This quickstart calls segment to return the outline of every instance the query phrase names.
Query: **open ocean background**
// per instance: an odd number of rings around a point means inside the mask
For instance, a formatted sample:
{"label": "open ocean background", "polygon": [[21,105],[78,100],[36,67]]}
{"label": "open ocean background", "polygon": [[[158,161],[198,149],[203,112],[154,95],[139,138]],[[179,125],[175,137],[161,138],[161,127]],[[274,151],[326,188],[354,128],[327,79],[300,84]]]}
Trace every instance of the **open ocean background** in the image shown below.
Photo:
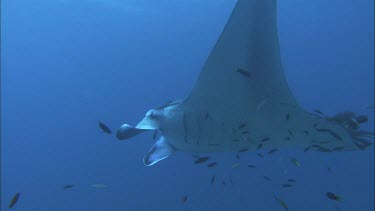
{"label": "open ocean background", "polygon": [[[20,201],[10,210],[19,211],[126,211],[144,210],[237,211],[275,211],[283,209],[273,196],[275,194],[287,203],[291,211],[370,211],[374,210],[374,147],[365,151],[322,153],[288,149],[260,158],[254,152],[242,153],[239,168],[232,169],[231,165],[238,162],[234,153],[213,154],[218,163],[217,167],[209,169],[204,165],[195,165],[189,153],[179,153],[151,167],[143,166],[142,157],[153,144],[152,133],[146,133],[126,141],[118,141],[115,137],[101,132],[97,120],[104,122],[114,131],[124,123],[136,124],[149,109],[162,105],[171,100],[184,98],[189,94],[208,55],[221,32],[235,4],[234,0],[1,0],[1,163],[1,210],[9,210],[8,205],[15,193],[21,192]],[[300,104],[309,111],[319,109],[329,116],[344,110],[369,115],[370,120],[363,129],[374,131],[374,110],[364,109],[365,104],[374,104],[374,0],[348,0],[310,1],[278,0],[278,22],[282,59],[289,85]],[[344,196],[342,203],[331,200],[324,194],[329,191]],[[292,178],[298,181],[293,188],[280,188],[280,184]],[[302,162],[299,168],[289,161],[292,156]],[[104,183],[108,188],[94,188],[91,184]],[[212,186],[209,180],[216,174],[216,181]],[[70,189],[62,189],[67,184],[77,185]],[[264,180],[262,176],[270,177],[272,181]],[[186,194],[187,202],[181,201]],[[247,168],[251,164],[257,168]]]}

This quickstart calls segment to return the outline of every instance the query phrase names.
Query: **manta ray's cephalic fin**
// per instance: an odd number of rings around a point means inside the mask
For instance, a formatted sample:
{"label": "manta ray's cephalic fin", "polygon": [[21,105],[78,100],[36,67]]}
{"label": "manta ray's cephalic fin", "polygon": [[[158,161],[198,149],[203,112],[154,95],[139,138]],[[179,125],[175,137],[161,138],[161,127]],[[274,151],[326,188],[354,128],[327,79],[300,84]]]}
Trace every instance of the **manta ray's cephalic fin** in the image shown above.
{"label": "manta ray's cephalic fin", "polygon": [[131,138],[141,133],[152,130],[158,130],[159,126],[157,122],[153,120],[158,116],[153,111],[149,111],[146,115],[146,117],[142,119],[143,120],[139,122],[136,127],[131,126],[127,124],[123,124],[117,131],[116,137],[120,140],[122,140]]}
{"label": "manta ray's cephalic fin", "polygon": [[153,146],[145,156],[144,155],[143,161],[146,166],[150,166],[168,157],[173,154],[176,150],[176,148],[171,144],[167,142],[163,136],[159,138],[159,139]]}
{"label": "manta ray's cephalic fin", "polygon": [[134,127],[131,126],[127,124],[123,124],[117,131],[116,136],[119,140],[122,140],[131,138],[150,129],[142,129]]}

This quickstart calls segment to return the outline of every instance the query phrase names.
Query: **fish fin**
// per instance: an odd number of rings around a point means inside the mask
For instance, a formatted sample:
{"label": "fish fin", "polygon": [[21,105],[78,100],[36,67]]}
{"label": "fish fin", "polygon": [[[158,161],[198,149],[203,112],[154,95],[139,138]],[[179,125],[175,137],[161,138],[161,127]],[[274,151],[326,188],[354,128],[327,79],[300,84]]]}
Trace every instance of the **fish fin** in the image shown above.
{"label": "fish fin", "polygon": [[116,137],[120,140],[128,139],[137,135],[143,132],[147,131],[147,129],[142,129],[134,127],[131,126],[127,124],[123,124],[117,131]]}
{"label": "fish fin", "polygon": [[159,139],[153,146],[145,156],[144,155],[143,161],[146,166],[150,166],[168,157],[173,154],[176,150],[176,148],[171,144],[167,142],[163,136],[162,135]]}

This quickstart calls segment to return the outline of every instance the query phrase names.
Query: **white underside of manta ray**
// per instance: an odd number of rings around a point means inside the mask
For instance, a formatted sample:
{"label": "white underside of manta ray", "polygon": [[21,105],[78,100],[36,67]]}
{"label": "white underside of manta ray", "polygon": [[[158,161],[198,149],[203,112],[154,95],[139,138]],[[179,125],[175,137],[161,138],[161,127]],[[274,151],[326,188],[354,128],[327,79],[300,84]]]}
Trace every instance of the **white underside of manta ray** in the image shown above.
{"label": "white underside of manta ray", "polygon": [[360,137],[368,137],[372,134],[361,130],[355,133],[342,125],[309,113],[305,111],[298,105],[289,88],[286,80],[281,62],[276,21],[276,0],[238,0],[236,5],[221,35],[209,56],[192,91],[188,97],[148,111],[143,120],[135,128],[125,124],[117,131],[117,138],[122,139],[127,139],[148,130],[159,130],[162,135],[144,158],[145,165],[152,165],[179,150],[197,153],[204,153],[226,151],[256,150],[259,144],[270,149],[290,146],[326,152],[363,149],[372,144]]}

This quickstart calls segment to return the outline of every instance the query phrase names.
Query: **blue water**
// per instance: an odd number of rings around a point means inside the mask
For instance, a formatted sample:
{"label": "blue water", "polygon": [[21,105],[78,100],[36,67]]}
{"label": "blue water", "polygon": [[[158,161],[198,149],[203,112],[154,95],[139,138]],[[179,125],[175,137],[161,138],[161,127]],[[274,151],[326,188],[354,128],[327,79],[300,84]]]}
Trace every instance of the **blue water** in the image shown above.
{"label": "blue water", "polygon": [[[273,193],[283,199],[292,211],[343,210],[356,210],[367,211],[374,210],[374,148],[364,151],[332,153],[304,152],[297,150],[280,150],[273,155],[260,158],[253,152],[241,155],[242,166],[232,170],[231,165],[238,162],[232,153],[213,154],[219,165],[209,170],[203,165],[194,165],[190,154],[179,153],[151,167],[143,166],[142,158],[154,142],[149,132],[127,141],[119,141],[114,137],[101,132],[97,124],[98,119],[104,122],[114,131],[123,123],[137,124],[147,110],[187,96],[195,82],[205,60],[221,32],[235,4],[236,0],[189,0],[80,0],[2,0],[1,11],[1,60],[1,209],[7,211],[9,202],[17,191],[21,193],[20,201],[10,210],[64,211],[68,210],[113,211],[136,210],[236,210],[240,211],[284,210],[274,198]],[[370,120],[363,129],[374,131],[374,110],[365,109],[364,105],[374,103],[374,0],[354,1],[350,0],[306,1],[278,0],[279,34],[283,63],[289,84],[299,103],[308,110],[319,109],[329,116],[345,109],[368,115]],[[345,199],[340,202],[330,200],[324,195],[327,191],[339,194]],[[298,181],[293,188],[279,188],[290,177]],[[301,161],[301,167],[296,167],[290,161],[291,156]],[[94,188],[91,184],[104,183],[108,188]],[[76,184],[74,188],[63,190],[63,185]],[[217,177],[213,186],[209,184],[213,174]],[[181,201],[184,195],[189,196],[185,204]],[[264,180],[262,176],[270,177],[272,181]],[[257,168],[247,168],[251,163]]]}

